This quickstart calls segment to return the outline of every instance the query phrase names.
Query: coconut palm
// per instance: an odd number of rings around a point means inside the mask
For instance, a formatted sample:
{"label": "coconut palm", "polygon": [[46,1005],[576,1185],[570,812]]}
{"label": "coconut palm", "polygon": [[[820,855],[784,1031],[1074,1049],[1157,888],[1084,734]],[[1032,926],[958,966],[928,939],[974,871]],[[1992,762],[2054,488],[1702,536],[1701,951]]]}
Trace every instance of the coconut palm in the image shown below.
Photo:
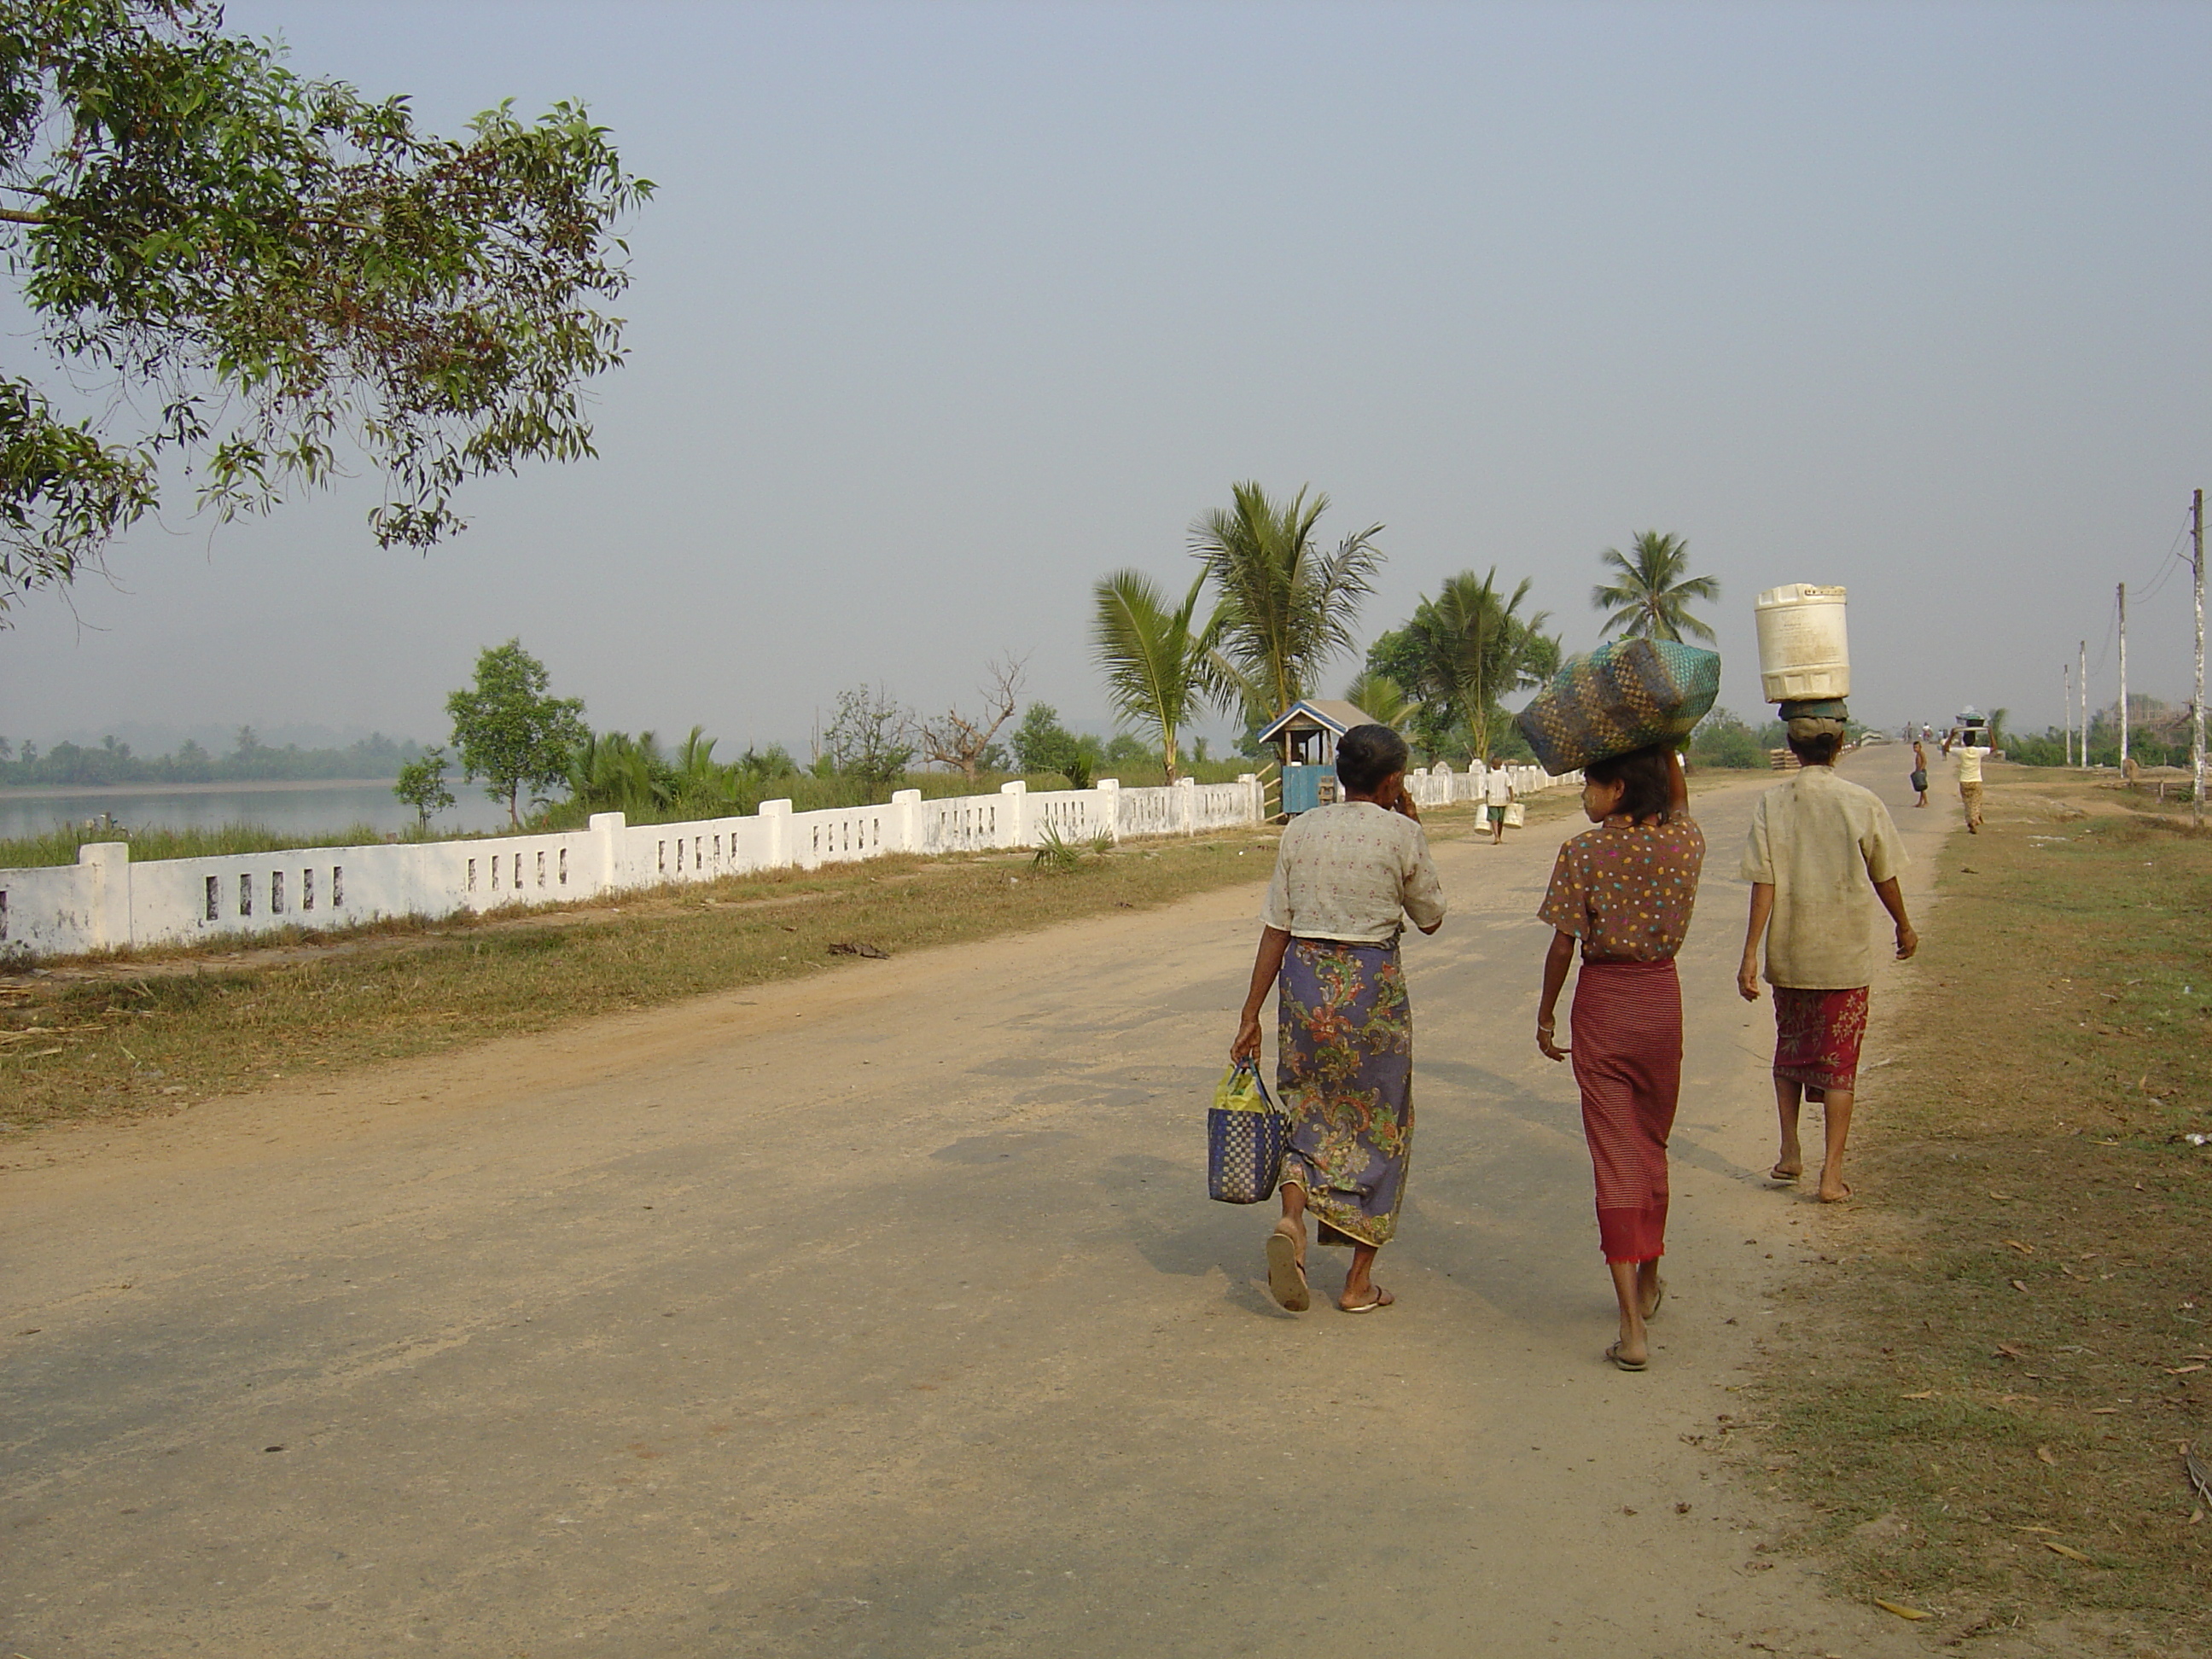
{"label": "coconut palm", "polygon": [[1303,488],[1286,502],[1273,501],[1256,482],[1233,485],[1233,507],[1202,515],[1192,526],[1192,550],[1218,587],[1220,603],[1218,641],[1208,661],[1214,693],[1223,703],[1241,702],[1248,722],[1264,721],[1313,690],[1320,668],[1333,656],[1352,647],[1351,627],[1382,556],[1372,540],[1383,528],[1379,523],[1342,538],[1333,552],[1322,553],[1316,538],[1316,523],[1329,505],[1328,495]]}
{"label": "coconut palm", "polygon": [[1152,726],[1158,732],[1169,781],[1177,778],[1177,733],[1201,708],[1209,696],[1209,664],[1220,619],[1220,609],[1194,629],[1194,624],[1206,576],[1202,572],[1177,609],[1170,610],[1159,586],[1142,572],[1122,568],[1097,583],[1094,592],[1093,652],[1106,677],[1109,699],[1123,721]]}
{"label": "coconut palm", "polygon": [[1652,530],[1637,534],[1627,556],[1611,547],[1602,551],[1600,561],[1619,574],[1620,580],[1594,586],[1590,599],[1595,609],[1610,612],[1601,632],[1679,641],[1686,634],[1710,641],[1717,638],[1712,629],[1687,609],[1689,600],[1717,601],[1720,595],[1719,580],[1711,575],[1686,579],[1687,544],[1678,537]]}
{"label": "coconut palm", "polygon": [[1382,725],[1401,731],[1419,708],[1400,684],[1386,673],[1370,667],[1364,670],[1353,678],[1345,691],[1345,700]]}

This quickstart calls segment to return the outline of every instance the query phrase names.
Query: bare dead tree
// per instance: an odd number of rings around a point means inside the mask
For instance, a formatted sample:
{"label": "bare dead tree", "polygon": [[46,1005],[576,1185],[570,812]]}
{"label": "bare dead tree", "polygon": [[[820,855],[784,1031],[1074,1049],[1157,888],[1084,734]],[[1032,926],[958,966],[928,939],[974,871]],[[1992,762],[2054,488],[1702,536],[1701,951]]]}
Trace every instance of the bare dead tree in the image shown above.
{"label": "bare dead tree", "polygon": [[971,718],[956,708],[921,722],[919,728],[923,754],[932,763],[958,769],[970,781],[975,780],[999,732],[1012,716],[1025,676],[1026,659],[1005,653],[987,664],[985,682],[977,688],[982,709]]}

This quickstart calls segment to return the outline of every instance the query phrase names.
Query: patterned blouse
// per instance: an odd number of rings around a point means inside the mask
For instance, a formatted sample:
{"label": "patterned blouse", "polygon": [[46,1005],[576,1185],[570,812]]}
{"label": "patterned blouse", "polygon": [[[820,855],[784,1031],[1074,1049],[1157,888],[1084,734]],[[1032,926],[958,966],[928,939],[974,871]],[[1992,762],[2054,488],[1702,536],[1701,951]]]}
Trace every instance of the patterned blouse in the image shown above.
{"label": "patterned blouse", "polygon": [[1537,917],[1557,930],[1580,938],[1583,960],[1654,961],[1672,958],[1682,945],[1691,921],[1705,847],[1702,831],[1686,813],[1658,824],[1634,824],[1614,819],[1571,839],[1560,848],[1551,881]]}

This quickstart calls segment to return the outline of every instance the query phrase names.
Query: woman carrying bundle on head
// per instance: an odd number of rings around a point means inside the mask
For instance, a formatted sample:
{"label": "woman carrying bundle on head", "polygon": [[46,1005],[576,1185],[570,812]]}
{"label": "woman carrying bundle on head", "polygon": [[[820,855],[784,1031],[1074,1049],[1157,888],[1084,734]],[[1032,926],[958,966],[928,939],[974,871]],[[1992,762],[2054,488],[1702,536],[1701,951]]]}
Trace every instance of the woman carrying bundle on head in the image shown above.
{"label": "woman carrying bundle on head", "polygon": [[1397,945],[1406,919],[1430,934],[1440,927],[1446,908],[1414,804],[1403,786],[1409,750],[1395,732],[1377,724],[1351,727],[1338,742],[1336,768],[1343,799],[1299,814],[1284,833],[1262,915],[1263,932],[1231,1056],[1233,1062],[1256,1058],[1261,1042],[1260,1015],[1270,988],[1278,990],[1278,1102],[1292,1125],[1279,1176],[1283,1216],[1266,1243],[1271,1292],[1289,1310],[1309,1309],[1304,1214],[1316,1215],[1322,1244],[1350,1245],[1353,1257],[1337,1305],[1347,1314],[1378,1310],[1395,1299],[1370,1279],[1376,1252],[1391,1239],[1404,1191],[1413,1122],[1411,1097],[1411,1014]]}
{"label": "woman carrying bundle on head", "polygon": [[[1677,1106],[1683,1046],[1680,994],[1674,960],[1690,924],[1705,848],[1702,832],[1686,812],[1686,785],[1671,742],[1586,763],[1583,805],[1595,827],[1562,846],[1538,917],[1556,929],[1544,966],[1536,1033],[1537,1047],[1551,1060],[1571,1058],[1593,1167],[1600,1239],[1619,1303],[1620,1335],[1606,1357],[1624,1370],[1643,1371],[1650,1360],[1644,1322],[1658,1311],[1664,1293],[1659,1271],[1668,1203],[1668,1144]],[[1582,962],[1573,1002],[1571,1045],[1557,1044],[1555,1009],[1579,944]]]}

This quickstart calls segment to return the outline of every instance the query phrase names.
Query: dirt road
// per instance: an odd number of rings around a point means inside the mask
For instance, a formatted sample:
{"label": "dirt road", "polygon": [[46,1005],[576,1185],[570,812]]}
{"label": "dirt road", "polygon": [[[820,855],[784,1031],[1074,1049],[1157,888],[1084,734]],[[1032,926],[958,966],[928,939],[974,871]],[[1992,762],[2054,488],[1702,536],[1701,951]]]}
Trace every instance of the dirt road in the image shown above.
{"label": "dirt road", "polygon": [[[1458,824],[1437,850],[1454,914],[1436,939],[1408,938],[1421,1125],[1401,1237],[1381,1261],[1400,1305],[1370,1317],[1280,1313],[1259,1283],[1267,1215],[1204,1200],[1201,1115],[1249,969],[1256,890],[926,955],[316,1085],[214,1103],[166,1122],[51,1133],[1,1178],[0,1649],[40,1659],[57,1655],[1280,1655],[1359,1650],[1401,1656],[1924,1652],[1888,1614],[1825,1601],[1800,1567],[1763,1553],[1778,1518],[1711,1450],[1773,1309],[1761,1291],[1817,1251],[1832,1212],[1771,1188],[1770,1012],[1733,994],[1744,897],[1734,866],[1759,777],[1698,800],[1713,853],[1683,967],[1690,1024],[1665,1308],[1650,1373],[1624,1376],[1601,1361],[1613,1328],[1571,1078],[1535,1054],[1529,1032],[1544,932],[1531,918],[1564,823],[1489,848]],[[1957,810],[1896,812],[1922,870]],[[1903,763],[1881,750],[1847,769],[1903,808]]]}

